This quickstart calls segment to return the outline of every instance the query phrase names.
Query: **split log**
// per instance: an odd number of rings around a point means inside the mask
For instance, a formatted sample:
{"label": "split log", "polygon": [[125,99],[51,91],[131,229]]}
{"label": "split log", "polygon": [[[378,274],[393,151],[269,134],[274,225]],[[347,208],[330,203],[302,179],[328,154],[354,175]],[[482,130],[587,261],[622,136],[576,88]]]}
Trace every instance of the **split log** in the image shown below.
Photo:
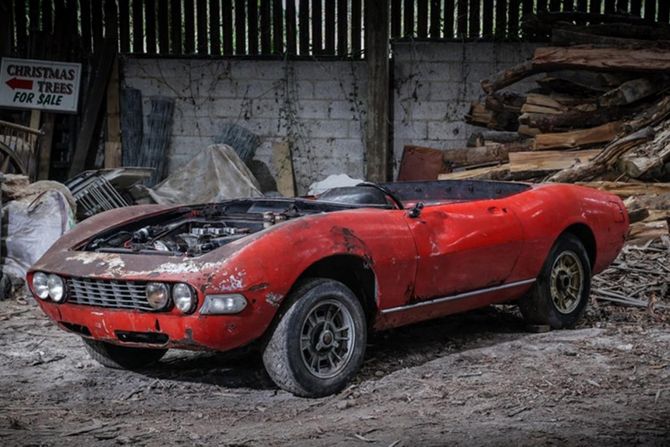
{"label": "split log", "polygon": [[[541,134],[541,130],[537,128],[531,127],[527,125],[519,125],[518,130],[517,130],[519,134],[529,137],[535,137],[540,134]],[[533,147],[535,146],[535,142],[533,140]]]}
{"label": "split log", "polygon": [[526,96],[511,92],[502,92],[500,93],[494,93],[485,97],[485,107],[489,110],[500,112],[510,112],[518,114],[521,110],[521,108],[526,101]]}
{"label": "split log", "polygon": [[615,87],[628,80],[633,79],[635,75],[627,73],[616,73],[600,72],[580,70],[559,70],[550,73],[543,78],[536,81],[541,87],[570,94],[581,93],[585,91],[592,93],[603,93]]}
{"label": "split log", "polygon": [[438,177],[439,180],[451,180],[472,179],[476,178],[479,179],[502,180],[509,174],[509,164],[505,163],[500,165],[452,172],[440,174]]}
{"label": "split log", "polygon": [[648,209],[640,208],[641,209],[628,210],[628,213],[629,223],[633,223],[640,222],[644,220],[650,216],[649,210]]}
{"label": "split log", "polygon": [[592,127],[600,126],[609,122],[618,120],[626,116],[631,112],[627,110],[619,108],[607,108],[605,109],[600,109],[594,112],[587,112],[576,110],[572,110],[557,114],[523,113],[519,118],[519,124],[523,124],[533,128],[539,129],[543,132],[549,132],[566,131],[570,129]]}
{"label": "split log", "polygon": [[488,143],[520,143],[522,144],[529,141],[529,139],[523,135],[522,135],[517,132],[505,131],[485,130],[487,131],[476,132],[470,135],[467,142],[467,146],[473,147],[482,146]]}
{"label": "split log", "polygon": [[670,127],[658,131],[653,140],[645,144],[639,146],[622,157],[619,162],[619,167],[620,171],[625,173],[632,178],[639,178],[656,168],[662,167],[666,162],[670,160]]}
{"label": "split log", "polygon": [[562,151],[520,152],[512,153],[508,154],[510,168],[510,172],[527,172],[534,171],[551,172],[569,168],[587,163],[600,153],[600,149],[594,150],[586,150],[571,152]]}
{"label": "split log", "polygon": [[599,143],[606,143],[612,141],[617,135],[621,128],[621,122],[613,122],[592,128],[558,133],[547,133],[536,135],[535,142],[535,150],[541,150],[555,148],[574,148],[587,146]]}
{"label": "split log", "polygon": [[539,68],[534,67],[532,61],[528,61],[500,72],[491,79],[486,79],[481,81],[481,88],[488,94],[490,94],[505,87],[513,84],[531,75],[543,71]]}
{"label": "split log", "polygon": [[663,184],[651,184],[654,185],[666,185],[666,192],[631,196],[625,198],[624,203],[627,209],[639,209],[641,208],[653,210],[659,210],[667,212],[670,212],[670,184],[667,183]]}
{"label": "split log", "polygon": [[512,131],[518,129],[518,114],[506,110],[496,113],[486,108],[485,105],[477,101],[471,102],[471,107],[469,112],[466,116],[466,122],[473,125],[487,127],[492,129]]}
{"label": "split log", "polygon": [[655,126],[667,118],[670,114],[670,96],[664,96],[652,106],[648,108],[634,119],[624,123],[623,127],[626,133],[630,133],[651,126]]}
{"label": "split log", "polygon": [[604,70],[642,72],[662,72],[670,69],[670,52],[658,49],[595,48],[585,46],[581,47],[542,47],[535,50],[533,58],[530,64],[533,70],[571,69]]}
{"label": "split log", "polygon": [[579,180],[590,180],[606,171],[611,165],[615,163],[619,156],[636,146],[652,139],[654,135],[653,129],[649,128],[644,128],[632,134],[617,139],[608,144],[600,154],[588,163],[560,171],[549,178],[548,181],[555,182],[565,182],[572,183]]}
{"label": "split log", "polygon": [[644,243],[650,240],[658,238],[662,236],[666,236],[670,234],[668,223],[669,222],[661,220],[662,221],[631,223],[628,235],[627,240],[634,244],[639,245]]}
{"label": "split log", "polygon": [[560,45],[593,45],[609,47],[630,48],[666,48],[670,47],[670,41],[664,40],[646,40],[621,37],[614,37],[610,35],[599,35],[589,32],[588,28],[582,28],[578,31],[570,27],[556,27],[551,30],[551,42]]}
{"label": "split log", "polygon": [[[577,184],[609,192],[618,196],[623,199],[634,196],[665,194],[670,194],[670,183],[639,183],[621,182],[599,181],[594,181],[592,182],[577,182]],[[669,204],[670,202],[670,195],[669,197]]]}
{"label": "split log", "polygon": [[601,107],[610,107],[627,105],[656,94],[664,88],[664,82],[658,79],[654,80],[646,78],[639,78],[622,83],[622,84],[616,88],[605,93],[598,101]]}
{"label": "split log", "polygon": [[509,152],[519,152],[527,149],[527,147],[520,145],[507,145],[496,144],[476,147],[470,147],[454,149],[447,149],[443,151],[443,161],[453,167],[458,167],[465,166],[507,162]]}

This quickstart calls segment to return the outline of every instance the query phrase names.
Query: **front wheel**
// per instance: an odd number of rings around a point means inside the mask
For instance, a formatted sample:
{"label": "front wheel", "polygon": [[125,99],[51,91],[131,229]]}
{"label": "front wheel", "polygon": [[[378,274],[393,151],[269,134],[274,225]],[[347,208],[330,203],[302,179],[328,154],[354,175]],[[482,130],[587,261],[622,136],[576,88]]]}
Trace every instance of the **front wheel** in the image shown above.
{"label": "front wheel", "polygon": [[120,346],[105,342],[86,338],[82,338],[85,347],[91,358],[106,367],[116,369],[128,369],[133,370],[143,368],[159,361],[166,353],[168,349],[143,348],[139,348]]}
{"label": "front wheel", "polygon": [[311,279],[300,284],[290,296],[286,312],[281,318],[263,352],[263,361],[268,374],[279,387],[296,395],[306,397],[319,397],[331,394],[343,389],[360,368],[364,357],[367,335],[365,315],[360,302],[350,289],[340,282],[328,279]]}
{"label": "front wheel", "polygon": [[574,327],[586,307],[590,293],[591,279],[591,268],[588,255],[580,240],[572,234],[562,234],[552,248],[537,280],[530,292],[519,301],[520,310],[529,324],[542,325],[547,325],[554,329],[569,328]]}

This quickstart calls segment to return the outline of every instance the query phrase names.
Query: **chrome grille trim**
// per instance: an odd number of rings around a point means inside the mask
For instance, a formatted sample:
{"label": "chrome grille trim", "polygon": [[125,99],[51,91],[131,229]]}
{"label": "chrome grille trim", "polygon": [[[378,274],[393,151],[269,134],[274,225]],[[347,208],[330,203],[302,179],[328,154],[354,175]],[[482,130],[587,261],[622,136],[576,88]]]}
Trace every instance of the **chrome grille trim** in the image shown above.
{"label": "chrome grille trim", "polygon": [[154,311],[147,301],[145,291],[146,283],[141,282],[125,281],[105,280],[86,278],[66,278],[67,294],[67,302],[74,304],[123,309],[129,309],[147,311]]}

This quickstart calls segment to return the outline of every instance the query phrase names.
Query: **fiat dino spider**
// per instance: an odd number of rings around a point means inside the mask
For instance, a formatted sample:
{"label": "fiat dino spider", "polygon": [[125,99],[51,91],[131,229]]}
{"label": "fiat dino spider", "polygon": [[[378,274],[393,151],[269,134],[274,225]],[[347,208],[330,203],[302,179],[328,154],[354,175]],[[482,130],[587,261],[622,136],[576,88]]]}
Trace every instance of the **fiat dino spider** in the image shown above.
{"label": "fiat dino spider", "polygon": [[63,329],[80,335],[89,354],[106,367],[140,369],[160,359],[171,348],[225,351],[257,345],[269,375],[278,386],[299,396],[324,396],[343,389],[363,363],[368,333],[499,303],[517,302],[527,322],[558,329],[574,326],[587,305],[592,275],[603,270],[620,252],[628,227],[628,216],[619,197],[581,186],[477,181],[433,181],[359,185],[332,189],[317,197],[240,199],[194,206],[136,206],[109,211],[87,219],[66,234],[31,268],[26,279],[42,310]]}

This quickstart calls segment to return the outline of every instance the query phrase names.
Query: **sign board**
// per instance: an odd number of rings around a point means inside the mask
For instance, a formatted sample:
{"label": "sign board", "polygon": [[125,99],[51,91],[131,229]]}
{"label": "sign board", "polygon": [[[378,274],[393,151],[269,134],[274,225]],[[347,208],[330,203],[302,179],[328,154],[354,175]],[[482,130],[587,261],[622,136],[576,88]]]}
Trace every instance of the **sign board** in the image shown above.
{"label": "sign board", "polygon": [[3,58],[0,67],[0,107],[22,108],[29,109],[76,113],[77,111],[81,73],[81,64],[77,63],[8,58]]}

